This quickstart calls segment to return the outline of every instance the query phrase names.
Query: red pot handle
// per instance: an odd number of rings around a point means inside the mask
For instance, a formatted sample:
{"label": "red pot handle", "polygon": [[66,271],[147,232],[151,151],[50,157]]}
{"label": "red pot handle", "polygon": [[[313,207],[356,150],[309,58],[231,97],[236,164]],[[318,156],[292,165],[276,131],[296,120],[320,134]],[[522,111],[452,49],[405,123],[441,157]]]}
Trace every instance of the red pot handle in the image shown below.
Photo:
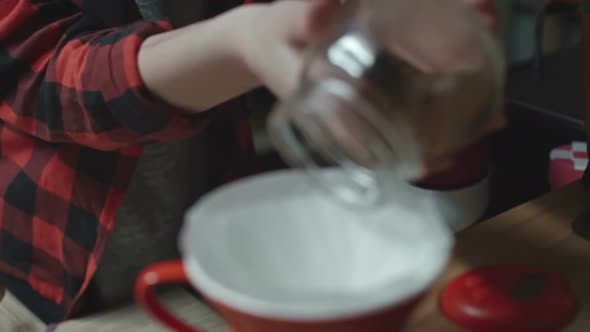
{"label": "red pot handle", "polygon": [[188,280],[181,260],[172,261],[157,263],[148,267],[141,272],[136,280],[134,292],[137,304],[147,311],[163,324],[175,331],[180,332],[205,332],[205,330],[191,327],[181,321],[174,315],[168,311],[159,303],[154,291],[157,287],[165,285],[174,285],[187,284]]}

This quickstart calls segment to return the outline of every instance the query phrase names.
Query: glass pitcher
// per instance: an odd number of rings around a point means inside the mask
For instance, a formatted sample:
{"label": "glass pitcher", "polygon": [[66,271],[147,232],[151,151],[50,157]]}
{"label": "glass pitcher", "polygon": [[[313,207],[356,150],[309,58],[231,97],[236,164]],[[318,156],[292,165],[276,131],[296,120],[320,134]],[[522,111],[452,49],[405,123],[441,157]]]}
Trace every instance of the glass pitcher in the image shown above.
{"label": "glass pitcher", "polygon": [[394,178],[416,179],[425,175],[429,169],[445,162],[453,153],[475,140],[501,106],[504,76],[504,63],[499,44],[489,27],[485,25],[478,12],[458,0],[357,0],[344,3],[339,14],[327,29],[307,51],[298,91],[290,98],[277,105],[269,120],[269,130],[274,146],[290,166],[306,169],[317,184],[342,201],[359,205],[371,205],[387,200],[387,192]]}

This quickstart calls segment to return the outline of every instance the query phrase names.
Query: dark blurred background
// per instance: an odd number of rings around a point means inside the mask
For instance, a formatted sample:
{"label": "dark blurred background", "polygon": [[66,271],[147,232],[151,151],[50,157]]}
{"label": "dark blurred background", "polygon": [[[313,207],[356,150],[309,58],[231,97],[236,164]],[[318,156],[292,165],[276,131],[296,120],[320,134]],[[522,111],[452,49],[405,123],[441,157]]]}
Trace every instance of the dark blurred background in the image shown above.
{"label": "dark blurred background", "polygon": [[550,150],[560,145],[569,143],[574,140],[585,141],[582,86],[582,68],[580,44],[580,18],[575,6],[555,4],[545,8],[540,0],[507,0],[496,1],[503,18],[502,34],[509,66],[506,93],[506,109],[509,121],[509,127],[493,137],[492,162],[493,177],[492,214],[500,212],[544,193],[550,190],[547,179]]}

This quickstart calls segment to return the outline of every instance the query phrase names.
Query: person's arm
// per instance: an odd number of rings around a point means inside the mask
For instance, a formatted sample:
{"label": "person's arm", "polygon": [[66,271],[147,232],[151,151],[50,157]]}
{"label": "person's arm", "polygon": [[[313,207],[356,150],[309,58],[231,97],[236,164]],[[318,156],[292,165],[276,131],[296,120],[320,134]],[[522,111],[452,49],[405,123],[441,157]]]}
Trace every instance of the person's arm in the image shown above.
{"label": "person's arm", "polygon": [[[227,100],[240,95],[259,86],[261,83],[256,76],[247,66],[240,53],[239,46],[243,41],[236,27],[245,27],[253,21],[253,16],[258,14],[258,8],[240,8],[223,14],[215,18],[180,29],[152,36],[143,43],[139,53],[139,70],[147,86],[155,93],[166,100],[176,105],[192,111],[204,111]],[[274,45],[268,45],[269,51]]]}
{"label": "person's arm", "polygon": [[[258,82],[242,64],[232,48],[235,44],[232,35],[231,13],[181,30],[166,32],[172,29],[166,22],[141,22],[118,28],[105,28],[82,8],[63,1],[24,1],[15,6],[0,6],[0,120],[9,126],[47,141],[79,144],[102,150],[116,149],[126,145],[155,140],[173,140],[191,135],[207,122],[209,115],[204,113],[188,114],[206,110],[257,86]],[[84,1],[95,4],[99,1]]]}

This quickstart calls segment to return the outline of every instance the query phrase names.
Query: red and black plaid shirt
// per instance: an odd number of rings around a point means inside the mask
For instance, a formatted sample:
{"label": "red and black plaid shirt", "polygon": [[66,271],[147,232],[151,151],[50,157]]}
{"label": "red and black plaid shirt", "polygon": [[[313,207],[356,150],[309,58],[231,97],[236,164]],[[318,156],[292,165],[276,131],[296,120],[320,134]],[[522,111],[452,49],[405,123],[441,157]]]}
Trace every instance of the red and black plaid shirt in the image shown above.
{"label": "red and black plaid shirt", "polygon": [[[10,290],[46,322],[60,321],[69,315],[94,274],[107,238],[113,227],[116,215],[142,152],[142,142],[178,140],[194,134],[207,126],[217,127],[216,151],[206,160],[219,170],[219,181],[238,173],[230,167],[240,164],[241,158],[251,152],[249,131],[240,111],[234,111],[242,102],[237,100],[222,106],[224,110],[189,116],[159,100],[146,89],[138,72],[137,53],[142,41],[147,37],[171,28],[167,22],[142,22],[132,0],[0,0],[0,284]],[[212,1],[219,8],[210,8],[212,15],[226,9],[229,1]]]}

